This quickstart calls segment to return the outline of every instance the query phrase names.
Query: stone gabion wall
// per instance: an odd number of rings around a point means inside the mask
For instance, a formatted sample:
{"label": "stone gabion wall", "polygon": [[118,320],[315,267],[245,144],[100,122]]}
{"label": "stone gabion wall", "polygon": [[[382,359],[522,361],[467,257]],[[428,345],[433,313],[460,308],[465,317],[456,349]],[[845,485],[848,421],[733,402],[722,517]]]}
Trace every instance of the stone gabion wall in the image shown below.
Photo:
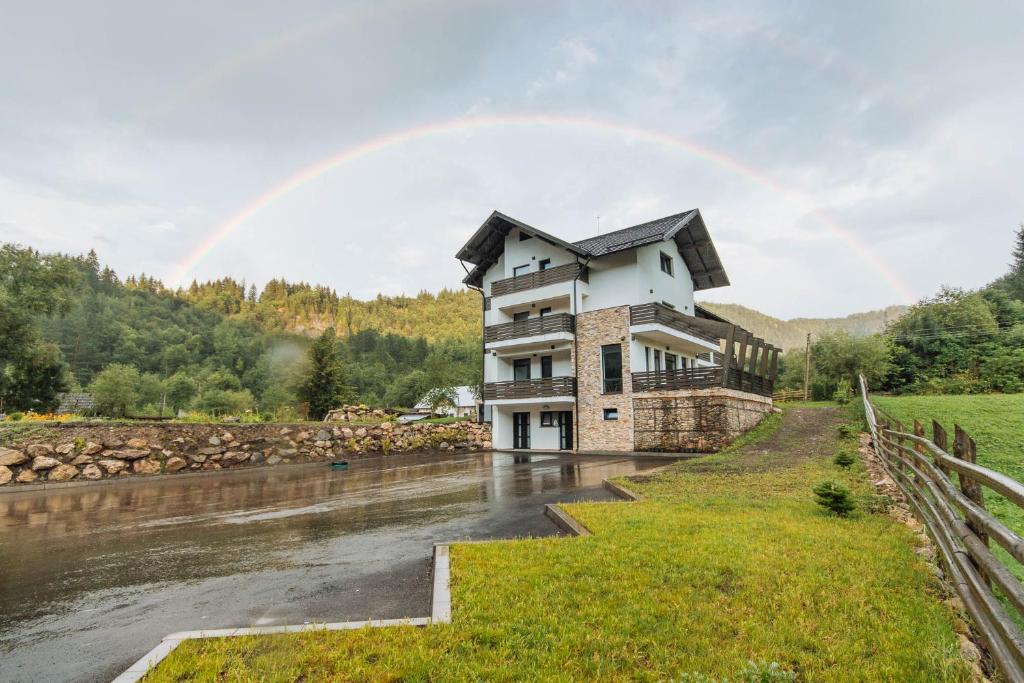
{"label": "stone gabion wall", "polygon": [[[577,314],[576,320],[577,354],[577,418],[579,431],[579,451],[630,451],[634,449],[632,387],[630,379],[629,306],[622,306]],[[620,344],[622,348],[623,387],[621,394],[602,394],[601,346],[606,344]],[[617,408],[619,420],[607,421],[603,419],[604,408]]]}
{"label": "stone gabion wall", "polygon": [[666,391],[653,396],[633,399],[633,412],[635,428],[635,450],[642,451],[692,452],[714,452],[722,449],[743,433],[757,425],[773,408],[770,398],[722,388],[713,389]]}
{"label": "stone gabion wall", "polygon": [[462,422],[446,425],[418,424],[403,425],[386,422],[367,426],[328,424],[278,424],[84,423],[46,424],[23,438],[14,437],[6,447],[0,447],[0,486],[78,480],[97,480],[138,475],[149,475],[325,460],[342,457],[430,450],[487,449],[491,447],[490,425]]}

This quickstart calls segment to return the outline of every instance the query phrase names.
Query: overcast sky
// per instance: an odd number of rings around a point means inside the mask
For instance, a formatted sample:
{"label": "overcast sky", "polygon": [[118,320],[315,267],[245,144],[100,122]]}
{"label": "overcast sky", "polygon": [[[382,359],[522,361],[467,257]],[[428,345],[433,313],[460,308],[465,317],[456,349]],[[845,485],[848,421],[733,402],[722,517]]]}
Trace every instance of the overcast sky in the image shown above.
{"label": "overcast sky", "polygon": [[845,314],[927,296],[943,284],[977,288],[1005,271],[1014,230],[1024,215],[1024,2],[693,3],[373,0],[369,2],[0,2],[0,239],[75,254],[92,248],[121,275],[146,271],[172,284],[229,275],[259,284],[274,276],[325,284],[361,298],[461,286],[462,269],[452,255],[494,208],[571,241],[611,230],[695,207],[701,209],[733,284],[703,293],[706,299],[740,303],[783,317]]}

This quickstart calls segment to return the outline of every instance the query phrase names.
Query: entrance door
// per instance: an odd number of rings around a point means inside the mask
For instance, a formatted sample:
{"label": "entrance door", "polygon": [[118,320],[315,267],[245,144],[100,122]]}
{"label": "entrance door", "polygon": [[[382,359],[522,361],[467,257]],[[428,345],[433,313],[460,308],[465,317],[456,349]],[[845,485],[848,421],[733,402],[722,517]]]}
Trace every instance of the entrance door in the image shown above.
{"label": "entrance door", "polygon": [[572,450],[573,446],[573,436],[572,411],[561,411],[559,414],[559,446],[560,450]]}
{"label": "entrance door", "polygon": [[513,448],[518,449],[530,449],[530,412],[514,412],[512,416],[513,418]]}

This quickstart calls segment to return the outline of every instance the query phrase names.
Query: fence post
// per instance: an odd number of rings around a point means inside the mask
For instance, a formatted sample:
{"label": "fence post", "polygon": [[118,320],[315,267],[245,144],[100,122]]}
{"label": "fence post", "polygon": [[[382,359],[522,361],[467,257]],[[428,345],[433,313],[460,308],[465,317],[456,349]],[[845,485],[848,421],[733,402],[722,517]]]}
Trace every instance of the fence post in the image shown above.
{"label": "fence post", "polygon": [[[903,465],[902,452],[898,446],[902,444],[903,440],[901,436],[895,435],[890,435],[890,439],[896,444],[893,448],[893,466],[897,468],[900,472],[905,474],[905,469]],[[890,429],[898,434],[903,432],[902,424],[899,421],[893,420]]]}
{"label": "fence post", "polygon": [[[923,425],[915,417],[913,428],[915,436],[924,438],[925,434]],[[925,445],[915,442],[913,447],[916,452],[922,455],[926,453]],[[921,477],[916,477],[917,483],[922,486],[925,484]]]}
{"label": "fence post", "polygon": [[[943,427],[937,421],[933,419],[932,424],[932,428],[933,436],[932,441],[942,450],[948,453],[948,441],[947,434]],[[937,460],[936,465],[948,478],[952,475],[949,468]]]}
{"label": "fence post", "polygon": [[723,388],[728,388],[729,384],[729,377],[732,360],[736,326],[732,325],[728,329],[724,345],[724,349],[722,363],[722,370],[723,374],[722,385]]}
{"label": "fence post", "polygon": [[[954,424],[954,457],[972,463],[976,463],[976,444],[958,424]],[[972,478],[959,473],[960,488],[966,497],[983,509],[985,508],[984,498],[981,485]],[[988,546],[989,542],[988,534],[968,519],[966,523],[968,527],[984,545]],[[982,569],[978,567],[979,573],[990,586],[992,582]]]}

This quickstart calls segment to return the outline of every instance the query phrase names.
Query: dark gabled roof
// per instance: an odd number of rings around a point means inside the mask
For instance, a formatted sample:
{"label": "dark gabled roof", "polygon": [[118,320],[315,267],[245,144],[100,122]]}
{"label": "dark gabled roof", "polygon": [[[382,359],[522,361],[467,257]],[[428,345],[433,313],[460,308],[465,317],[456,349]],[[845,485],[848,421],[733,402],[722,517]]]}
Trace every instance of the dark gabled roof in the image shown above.
{"label": "dark gabled roof", "polygon": [[466,284],[479,287],[484,273],[495,263],[503,251],[505,238],[514,228],[567,250],[579,256],[590,257],[589,253],[570,243],[501,213],[495,210],[459,251],[456,255],[457,260],[473,263],[475,267],[462,282]]}
{"label": "dark gabled roof", "polygon": [[729,280],[698,209],[694,209],[576,242],[576,246],[585,248],[594,256],[602,256],[674,238],[684,261],[692,277],[695,291],[730,285]]}
{"label": "dark gabled roof", "polygon": [[699,290],[729,285],[729,280],[699,211],[694,209],[576,242],[569,243],[498,212],[494,211],[456,255],[457,260],[471,262],[475,266],[462,282],[472,286],[481,286],[484,273],[495,263],[503,251],[505,238],[512,229],[516,228],[586,259],[595,258],[674,238],[693,281],[694,289]]}
{"label": "dark gabled roof", "polygon": [[601,256],[663,240],[666,233],[696,210],[691,210],[597,236],[578,241],[575,245],[582,247],[595,256]]}

